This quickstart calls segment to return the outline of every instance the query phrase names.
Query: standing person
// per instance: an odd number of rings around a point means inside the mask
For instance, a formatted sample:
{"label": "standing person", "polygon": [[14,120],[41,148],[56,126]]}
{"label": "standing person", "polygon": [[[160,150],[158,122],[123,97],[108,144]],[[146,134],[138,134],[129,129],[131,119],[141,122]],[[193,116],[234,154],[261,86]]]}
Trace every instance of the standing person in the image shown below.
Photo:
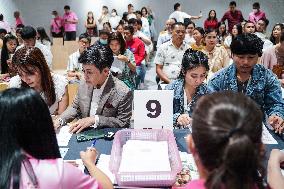
{"label": "standing person", "polygon": [[225,22],[226,19],[228,22],[228,31],[231,33],[233,26],[237,24],[242,22],[244,19],[241,11],[236,9],[236,5],[237,6],[235,1],[231,1],[229,4],[229,9],[230,10],[226,11],[221,20],[221,22]]}
{"label": "standing person", "polygon": [[199,16],[192,16],[186,13],[181,11],[181,4],[179,3],[175,3],[174,6],[174,12],[170,14],[172,15],[169,16],[169,19],[173,18],[176,19],[177,22],[181,22],[184,23],[184,19],[187,18],[192,20],[195,19],[200,19],[202,16],[201,12]]}
{"label": "standing person", "polygon": [[63,7],[65,12],[63,16],[64,23],[65,39],[67,41],[75,41],[76,39],[76,26],[78,23],[78,18],[76,14],[72,11],[71,12],[70,7],[71,6],[67,5]]}
{"label": "standing person", "polygon": [[254,4],[253,2],[252,8],[253,6],[253,10],[249,15],[249,16],[248,20],[254,23],[255,25],[258,21],[258,20],[262,19],[266,19],[266,15],[264,11],[260,10],[260,6],[259,2],[255,2]]}
{"label": "standing person", "polygon": [[213,76],[208,83],[208,87],[211,92],[229,90],[242,93],[254,100],[261,108],[264,115],[266,115],[264,121],[274,129],[276,133],[282,133],[284,130],[284,102],[282,98],[281,86],[275,75],[269,70],[257,63],[260,56],[262,55],[263,41],[254,34],[241,34],[232,42],[231,46],[232,56],[234,63],[231,65],[223,69]]}
{"label": "standing person", "polygon": [[14,17],[16,22],[15,23],[15,28],[20,27],[18,26],[23,26],[24,24],[24,23],[21,17],[20,16],[20,12],[19,11],[15,11],[14,13]]}
{"label": "standing person", "polygon": [[182,65],[181,65],[184,52],[189,48],[189,45],[184,42],[185,32],[185,27],[183,23],[179,22],[178,22],[172,25],[172,39],[169,41],[161,45],[158,50],[155,57],[154,62],[156,65],[156,73],[160,79],[161,80],[160,84],[167,84],[171,82],[173,80],[177,79],[180,73]]}
{"label": "standing person", "polygon": [[188,128],[192,121],[191,116],[192,118],[192,113],[195,105],[198,99],[202,96],[208,93],[207,86],[205,83],[203,83],[206,78],[207,74],[209,70],[208,60],[207,56],[203,52],[190,49],[187,49],[183,55],[181,71],[179,77],[166,86],[165,90],[174,90],[173,107],[174,112],[173,119],[173,125],[177,128]]}
{"label": "standing person", "polygon": [[10,74],[14,71],[12,68],[12,56],[14,55],[17,45],[18,47],[17,37],[11,34],[8,34],[4,37],[3,42],[3,47],[2,47],[0,60],[1,64],[0,69],[1,67],[1,74],[6,74],[6,75]]}
{"label": "standing person", "polygon": [[39,94],[33,90],[24,88],[19,89],[13,88],[0,93],[0,111],[1,115],[0,140],[1,149],[0,154],[0,171],[1,175],[0,186],[1,189],[18,189],[37,188],[46,189],[55,188],[98,189],[100,188],[111,189],[113,188],[112,184],[108,177],[99,169],[95,165],[97,153],[94,147],[80,153],[81,159],[91,175],[86,175],[76,167],[64,161],[61,157],[53,125],[52,119],[49,113],[47,106]]}
{"label": "standing person", "polygon": [[44,28],[42,27],[37,27],[37,42],[38,42],[44,45],[49,49],[51,49],[51,41]]}
{"label": "standing person", "polygon": [[200,51],[204,49],[204,40],[205,32],[203,28],[201,27],[196,27],[193,31],[193,37],[195,41],[195,43],[191,44],[190,47],[195,50],[200,50]]}
{"label": "standing person", "polygon": [[137,19],[137,18],[134,12],[134,6],[132,4],[128,4],[127,9],[128,7],[128,11],[127,20],[133,19],[131,18]]}
{"label": "standing person", "polygon": [[280,39],[281,33],[284,29],[284,24],[280,23],[276,23],[278,24],[275,24],[272,30],[271,37],[270,35],[270,40],[273,44],[274,45],[278,44],[279,42],[280,44]]}
{"label": "standing person", "polygon": [[102,9],[101,15],[99,16],[98,21],[98,31],[102,30],[103,29],[103,25],[105,22],[109,22],[109,11],[107,6],[103,6]]}
{"label": "standing person", "polygon": [[201,97],[196,106],[193,113],[192,130],[192,134],[187,137],[188,150],[192,153],[195,162],[200,176],[199,180],[192,180],[183,188],[187,189],[265,189],[269,189],[264,181],[265,173],[263,166],[264,156],[264,145],[262,142],[262,113],[258,105],[249,98],[242,94],[237,94],[230,92],[223,92],[208,95]]}
{"label": "standing person", "polygon": [[90,10],[87,14],[87,18],[85,22],[86,33],[91,37],[94,36],[96,37],[97,35],[97,27],[96,22],[94,18],[93,12],[91,11]]}
{"label": "standing person", "polygon": [[11,32],[11,28],[9,24],[9,22],[8,24],[5,20],[4,22],[4,18],[3,14],[0,14],[0,28],[2,28],[6,30],[8,34],[9,33]]}
{"label": "standing person", "polygon": [[204,52],[208,57],[209,68],[208,78],[210,78],[214,75],[213,74],[217,72],[223,68],[227,67],[229,64],[230,59],[228,54],[226,50],[223,46],[217,46],[217,34],[216,30],[212,29],[210,29],[206,31],[205,36],[205,48],[201,51]]}
{"label": "standing person", "polygon": [[12,63],[18,75],[12,77],[9,83],[9,87],[11,88],[15,87],[18,88],[22,87],[27,88],[32,88],[39,93],[49,107],[50,113],[55,115],[60,114],[67,108],[68,104],[68,91],[67,86],[68,82],[66,78],[60,75],[51,73],[49,68],[43,55],[40,49],[36,47],[23,47],[16,51],[12,59]]}
{"label": "standing person", "polygon": [[215,10],[210,10],[208,14],[208,18],[204,21],[204,27],[205,31],[209,29],[209,28],[216,29],[218,28],[218,21],[217,17],[216,12]]}
{"label": "standing person", "polygon": [[114,58],[114,62],[111,68],[111,71],[115,77],[116,77],[125,83],[131,90],[135,90],[135,82],[136,64],[135,59],[133,54],[130,50],[126,48],[126,44],[124,39],[120,32],[113,32],[110,36],[108,40],[108,44],[111,49],[113,53]]}
{"label": "standing person", "polygon": [[142,18],[141,16],[142,26],[142,32],[146,34],[149,38],[151,38],[150,25],[150,21],[152,25],[152,20],[150,15],[148,15],[148,12],[146,7],[142,7],[141,10]]}
{"label": "standing person", "polygon": [[52,17],[50,27],[50,31],[53,38],[62,37],[63,37],[64,29],[64,23],[63,18],[59,15],[57,11],[53,10],[55,11],[52,11]]}
{"label": "standing person", "polygon": [[136,88],[143,89],[144,87],[144,82],[146,70],[145,71],[145,66],[142,62],[144,61],[145,57],[145,46],[142,40],[141,41],[138,37],[134,37],[134,30],[133,26],[125,26],[124,29],[124,36],[126,43],[126,47],[134,54],[136,65],[136,73],[138,77],[136,81]]}
{"label": "standing person", "polygon": [[121,18],[117,13],[116,9],[112,9],[110,19],[109,17],[109,22],[112,27],[112,29],[116,29],[117,25],[118,26],[121,19]]}

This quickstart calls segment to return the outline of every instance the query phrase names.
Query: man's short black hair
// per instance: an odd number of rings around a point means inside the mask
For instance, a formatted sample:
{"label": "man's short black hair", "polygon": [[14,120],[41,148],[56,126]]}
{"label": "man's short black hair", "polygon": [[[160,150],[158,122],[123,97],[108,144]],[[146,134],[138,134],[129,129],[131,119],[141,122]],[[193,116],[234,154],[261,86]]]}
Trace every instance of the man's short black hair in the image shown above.
{"label": "man's short black hair", "polygon": [[175,3],[174,6],[174,11],[175,11],[181,6],[180,3]]}
{"label": "man's short black hair", "polygon": [[23,40],[28,39],[35,38],[36,36],[36,30],[31,26],[25,26],[21,31],[20,33],[21,37]]}
{"label": "man's short black hair", "polygon": [[135,25],[137,23],[137,19],[133,18],[132,18],[128,20],[128,24],[131,25]]}
{"label": "man's short black hair", "polygon": [[262,54],[263,44],[264,42],[258,37],[255,34],[247,33],[246,34],[242,34],[237,36],[232,42],[230,46],[232,54],[241,55],[249,54],[253,55],[258,54],[259,58]]}
{"label": "man's short black hair", "polygon": [[99,36],[104,35],[108,35],[109,37],[110,34],[107,30],[103,29],[101,30],[99,30]]}
{"label": "man's short black hair", "polygon": [[141,25],[142,27],[142,20],[141,19],[137,19],[137,25]]}
{"label": "man's short black hair", "polygon": [[133,26],[129,25],[128,26],[124,26],[124,30],[128,30],[132,35],[134,34],[134,30]]}
{"label": "man's short black hair", "polygon": [[0,28],[0,34],[5,34],[6,35],[7,34],[7,30],[3,28]]}
{"label": "man's short black hair", "polygon": [[64,10],[70,10],[70,6],[69,5],[65,5],[64,8]]}
{"label": "man's short black hair", "polygon": [[113,57],[113,53],[109,46],[95,45],[93,45],[85,50],[80,56],[78,60],[80,63],[85,64],[91,64],[95,65],[96,68],[100,70],[100,72],[102,72],[104,68],[111,68],[114,59]]}
{"label": "man's short black hair", "polygon": [[82,39],[87,39],[88,42],[91,43],[91,37],[86,33],[82,33],[81,35],[80,33],[79,40],[80,41]]}
{"label": "man's short black hair", "polygon": [[0,14],[0,21],[3,21],[4,17],[3,14]]}
{"label": "man's short black hair", "polygon": [[185,27],[185,25],[181,22],[177,22],[171,25],[171,27],[172,31],[174,29],[176,25],[180,25]]}
{"label": "man's short black hair", "polygon": [[194,28],[196,27],[195,23],[193,21],[189,20],[187,23],[186,27],[191,24],[195,27]]}
{"label": "man's short black hair", "polygon": [[229,4],[229,6],[237,6],[235,1],[231,1]]}
{"label": "man's short black hair", "polygon": [[260,6],[259,2],[255,2],[254,4],[253,2],[253,8],[255,8],[259,9],[260,7]]}

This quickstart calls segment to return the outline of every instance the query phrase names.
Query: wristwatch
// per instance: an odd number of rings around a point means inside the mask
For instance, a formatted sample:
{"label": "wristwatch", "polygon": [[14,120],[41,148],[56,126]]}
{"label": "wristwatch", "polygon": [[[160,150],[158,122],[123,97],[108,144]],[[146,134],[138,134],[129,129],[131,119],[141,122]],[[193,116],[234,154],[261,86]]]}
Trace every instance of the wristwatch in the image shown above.
{"label": "wristwatch", "polygon": [[129,60],[125,63],[130,64],[131,63],[130,59],[127,59]]}
{"label": "wristwatch", "polygon": [[64,125],[64,120],[61,118],[59,118],[58,121],[59,121],[59,125],[62,126]]}

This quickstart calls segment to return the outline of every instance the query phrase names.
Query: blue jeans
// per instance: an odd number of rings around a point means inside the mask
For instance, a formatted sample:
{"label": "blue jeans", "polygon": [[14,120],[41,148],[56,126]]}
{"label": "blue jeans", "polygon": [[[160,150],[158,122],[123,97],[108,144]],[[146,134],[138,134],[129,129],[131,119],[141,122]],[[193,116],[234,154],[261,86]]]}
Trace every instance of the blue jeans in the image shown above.
{"label": "blue jeans", "polygon": [[145,65],[140,64],[142,65],[138,66],[136,66],[136,73],[138,77],[136,80],[136,84],[139,85],[140,83],[144,83],[145,76],[146,70],[145,69]]}

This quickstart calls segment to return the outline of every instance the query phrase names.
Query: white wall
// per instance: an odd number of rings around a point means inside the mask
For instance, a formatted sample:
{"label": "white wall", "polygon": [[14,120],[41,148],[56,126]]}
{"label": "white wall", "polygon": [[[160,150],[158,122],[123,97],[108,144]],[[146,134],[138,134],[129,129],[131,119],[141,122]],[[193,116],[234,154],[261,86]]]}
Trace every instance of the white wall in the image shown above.
{"label": "white wall", "polygon": [[[174,3],[178,2],[182,4],[182,9],[192,15],[198,15],[200,10],[203,12],[203,18],[195,22],[198,26],[202,26],[208,14],[209,10],[214,9],[217,11],[217,17],[220,19],[228,7],[229,0],[180,0],[176,1],[168,0],[98,0],[26,0],[0,0],[0,10],[9,21],[14,24],[13,15],[13,11],[16,9],[20,10],[26,24],[37,26],[43,26],[48,30],[51,17],[51,11],[56,10],[63,14],[63,8],[66,4],[70,5],[72,10],[76,12],[79,18],[78,33],[84,32],[84,21],[86,18],[86,13],[91,10],[98,16],[101,11],[101,7],[104,5],[108,6],[111,11],[112,7],[116,9],[120,15],[127,10],[127,5],[130,3],[134,4],[135,10],[139,9],[143,6],[150,6],[156,15],[156,27],[159,32],[163,27],[165,22],[169,15],[173,10]],[[265,10],[270,21],[268,31],[270,31],[274,23],[280,22],[284,22],[284,0],[259,0],[262,9]],[[237,4],[237,8],[241,9],[245,18],[247,18],[249,13],[252,9],[252,4],[255,0],[236,0]]]}

